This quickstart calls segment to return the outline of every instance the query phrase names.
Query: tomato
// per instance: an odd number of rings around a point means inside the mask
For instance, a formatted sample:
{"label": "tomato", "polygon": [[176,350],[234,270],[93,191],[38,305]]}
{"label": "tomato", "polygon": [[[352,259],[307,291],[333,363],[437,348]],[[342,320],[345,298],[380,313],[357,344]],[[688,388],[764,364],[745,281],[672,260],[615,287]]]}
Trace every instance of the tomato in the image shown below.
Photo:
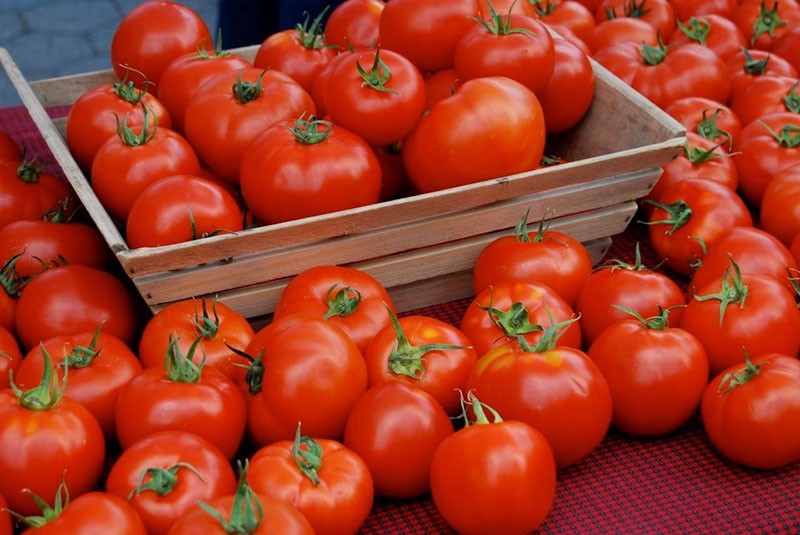
{"label": "tomato", "polygon": [[219,39],[216,48],[212,54],[204,48],[179,56],[166,65],[159,80],[158,89],[158,99],[169,112],[173,124],[172,128],[179,132],[183,132],[184,118],[188,103],[196,92],[204,83],[217,74],[240,70],[247,67],[252,67],[252,63],[240,55],[222,50]]}
{"label": "tomato", "polygon": [[489,76],[505,76],[520,83],[538,95],[547,85],[554,70],[555,60],[553,39],[544,24],[537,19],[523,15],[498,13],[493,11],[486,20],[476,21],[458,40],[454,53],[454,66],[460,80],[466,80]]}
{"label": "tomato", "polygon": [[109,213],[120,220],[125,221],[136,198],[147,186],[162,178],[178,174],[197,174],[200,169],[200,163],[194,149],[184,137],[169,128],[159,127],[155,119],[146,111],[143,126],[135,133],[124,120],[119,124],[118,134],[107,139],[97,152],[92,164],[90,179],[91,185],[98,198]]}
{"label": "tomato", "polygon": [[755,79],[765,76],[781,76],[798,77],[798,70],[788,60],[765,51],[754,49],[741,49],[740,51],[730,56],[726,63],[731,86],[730,98],[733,99],[746,86]]}
{"label": "tomato", "polygon": [[608,260],[588,277],[581,286],[576,300],[575,311],[580,314],[580,324],[584,346],[589,347],[598,336],[612,324],[623,320],[630,319],[630,315],[624,311],[620,307],[632,310],[646,318],[657,315],[661,309],[670,311],[669,321],[672,326],[679,326],[686,300],[683,292],[676,282],[666,275],[642,264],[640,250],[637,243],[634,263],[630,264],[618,259]]}
{"label": "tomato", "polygon": [[171,345],[163,368],[146,368],[127,382],[120,391],[116,406],[116,429],[119,443],[123,450],[142,438],[159,431],[182,430],[195,433],[218,447],[229,460],[234,457],[244,436],[246,417],[246,406],[244,397],[236,384],[219,370],[211,366],[205,366],[201,359],[198,339],[190,349],[184,353],[175,339]]}
{"label": "tomato", "polygon": [[[544,116],[539,102],[534,93],[521,84],[506,77],[483,77],[467,81],[459,85],[453,95],[437,103],[420,121],[402,145],[403,160],[410,182],[420,192],[425,193],[532,170],[537,167],[544,151],[545,133]],[[449,158],[442,158],[441,154],[448,154]]]}
{"label": "tomato", "polygon": [[425,78],[426,88],[426,99],[425,112],[429,112],[434,104],[454,94],[457,87],[461,82],[454,68],[447,68],[435,72],[429,75]]}
{"label": "tomato", "polygon": [[343,444],[360,456],[369,468],[377,495],[397,499],[405,499],[420,496],[428,492],[431,461],[437,446],[454,431],[447,414],[437,400],[416,386],[402,381],[384,381],[373,386],[357,400],[348,418],[344,432]]}
{"label": "tomato", "polygon": [[385,201],[403,197],[406,193],[408,182],[403,164],[401,151],[396,143],[391,145],[380,147],[373,147],[373,150],[378,160],[381,170],[381,191],[379,197],[379,201]]}
{"label": "tomato", "polygon": [[788,112],[795,113],[800,121],[800,78],[794,78],[782,76],[761,76],[750,83],[735,95],[731,102],[731,107],[744,125],[770,114]]}
{"label": "tomato", "polygon": [[324,41],[330,45],[338,45],[341,49],[345,50],[351,47],[355,49],[375,47],[379,46],[379,23],[382,12],[386,4],[383,0],[345,0],[334,7],[328,18],[323,31]]}
{"label": "tomato", "polygon": [[260,45],[253,60],[254,67],[263,70],[276,70],[286,74],[299,84],[305,91],[310,92],[313,79],[337,54],[336,47],[328,46],[325,41],[323,28],[321,22],[327,8],[322,13],[318,14],[309,27],[309,15],[305,12],[305,21],[294,28],[279,31],[268,36]]}
{"label": "tomato", "polygon": [[95,155],[105,142],[117,133],[117,119],[121,120],[126,117],[128,125],[132,128],[140,128],[144,123],[144,109],[157,118],[158,125],[165,128],[173,128],[173,118],[165,105],[148,88],[142,89],[134,87],[134,83],[129,77],[138,75],[128,69],[120,81],[95,86],[83,92],[72,105],[66,120],[65,138],[70,152],[78,164],[85,173],[90,173]]}
{"label": "tomato", "polygon": [[713,241],[730,228],[736,226],[753,226],[753,219],[745,203],[734,191],[715,181],[701,178],[688,178],[673,185],[666,190],[654,201],[650,201],[655,208],[650,214],[647,221],[649,238],[654,251],[667,267],[684,276],[690,276],[693,270],[693,265],[703,256],[703,247],[712,245]]}
{"label": "tomato", "polygon": [[247,353],[256,356],[256,361],[248,376],[247,392],[248,408],[248,431],[253,443],[260,447],[279,440],[287,440],[294,437],[298,421],[308,435],[320,439],[341,439],[347,418],[352,407],[367,387],[366,364],[355,343],[339,328],[324,319],[297,313],[281,317],[259,330],[247,348]]}
{"label": "tomato", "polygon": [[527,210],[515,227],[514,235],[507,235],[494,239],[480,251],[473,267],[473,292],[477,295],[487,288],[502,282],[511,282],[522,279],[536,281],[553,289],[570,306],[574,305],[580,286],[592,270],[592,262],[588,252],[583,244],[568,234],[554,230],[550,230],[544,221],[540,222],[537,232],[533,235],[528,231],[527,220]]}
{"label": "tomato", "polygon": [[261,224],[279,223],[377,203],[381,190],[380,165],[371,147],[359,136],[347,129],[327,121],[300,118],[295,121],[281,121],[263,130],[250,145],[242,157],[240,179],[243,199]]}
{"label": "tomato", "polygon": [[746,46],[745,38],[738,26],[731,20],[722,15],[710,13],[702,16],[691,16],[683,22],[680,20],[676,21],[677,27],[668,37],[667,44],[672,45],[684,44],[694,42],[711,49],[724,61],[726,60]]}
{"label": "tomato", "polygon": [[800,114],[785,112],[765,116],[744,126],[734,144],[734,150],[740,152],[734,160],[738,172],[740,193],[745,200],[755,207],[760,206],[764,192],[770,179],[788,167],[800,163]]}
{"label": "tomato", "polygon": [[367,464],[357,454],[337,441],[301,436],[299,424],[294,440],[279,441],[261,448],[251,456],[248,480],[253,490],[258,494],[271,496],[278,500],[291,504],[307,519],[318,535],[337,535],[356,534],[369,514],[373,503],[373,483]]}
{"label": "tomato", "polygon": [[432,317],[421,315],[410,315],[398,319],[393,317],[391,324],[378,332],[364,355],[368,371],[369,385],[374,386],[385,381],[397,380],[413,384],[434,397],[450,416],[456,415],[460,405],[459,391],[464,389],[468,373],[477,360],[477,355],[466,335],[453,325]]}
{"label": "tomato", "polygon": [[143,247],[155,247],[176,244],[218,235],[233,234],[243,229],[244,215],[237,200],[221,184],[192,175],[175,174],[161,179],[145,187],[137,196],[130,208],[126,222],[126,240],[131,249]]}
{"label": "tomato", "polygon": [[[111,43],[111,65],[118,78],[123,78],[127,65],[139,71],[142,75],[132,72],[131,80],[140,88],[146,85],[145,80],[157,87],[162,72],[172,60],[183,54],[193,52],[202,47],[212,50],[210,31],[202,18],[188,6],[173,1],[151,0],[140,4],[129,11],[115,28]],[[152,93],[157,93],[157,89],[151,88]]]}
{"label": "tomato", "polygon": [[625,42],[644,43],[655,47],[658,43],[658,36],[656,28],[641,19],[629,17],[622,17],[605,20],[596,24],[586,41],[593,55],[604,48],[615,44]]}
{"label": "tomato", "polygon": [[38,275],[26,285],[18,301],[16,309],[16,331],[22,346],[27,351],[36,346],[39,342],[52,337],[87,331],[94,332],[102,323],[104,332],[117,337],[130,346],[138,333],[139,321],[133,296],[123,282],[107,271],[77,264],[67,264],[53,267]]}
{"label": "tomato", "polygon": [[732,148],[733,140],[741,130],[741,122],[733,110],[728,106],[722,103],[702,97],[687,97],[674,101],[665,107],[664,111],[686,127],[687,132],[695,132],[705,138],[718,144],[724,150],[729,152]]}
{"label": "tomato", "polygon": [[363,355],[372,340],[379,331],[391,324],[390,315],[396,312],[392,299],[386,289],[380,282],[367,272],[350,267],[330,265],[321,265],[305,269],[291,279],[279,296],[273,315],[275,319],[294,313],[303,313],[324,319],[342,329],[353,341]]}
{"label": "tomato", "polygon": [[660,44],[654,47],[644,43],[627,42],[609,46],[595,53],[593,58],[607,68],[662,109],[675,100],[691,96],[699,96],[722,102],[727,102],[730,90],[730,83],[725,63],[717,54],[702,45],[691,43],[672,48]]}
{"label": "tomato", "polygon": [[313,101],[317,117],[327,117],[327,112],[326,100],[327,92],[327,85],[331,75],[341,61],[342,62],[350,55],[366,49],[358,48],[359,49],[346,50],[342,51],[328,62],[313,79],[309,93]]}
{"label": "tomato", "polygon": [[[790,251],[798,264],[800,264],[800,231],[794,237],[790,243],[789,246]],[[797,276],[797,274],[792,274],[793,278]]]}
{"label": "tomato", "polygon": [[796,1],[762,0],[740,0],[737,8],[734,14],[733,19],[744,35],[750,47],[762,50],[770,50],[774,42],[789,29],[800,25],[800,5]]}
{"label": "tomato", "polygon": [[265,71],[254,67],[215,75],[199,88],[187,105],[184,126],[185,134],[205,164],[224,180],[235,184],[239,182],[240,164],[245,151],[262,131],[270,125],[285,119],[294,119],[303,114],[315,114],[315,109],[311,95],[288,75],[273,69]]}
{"label": "tomato", "polygon": [[[478,10],[478,16],[485,19],[491,16],[491,9],[500,14],[506,14],[511,13],[532,16],[532,12],[533,8],[528,1],[523,2],[514,0],[477,0]],[[490,2],[492,7],[489,6]]]}
{"label": "tomato", "polygon": [[15,269],[15,264],[19,256],[10,259],[0,266],[0,326],[13,334],[16,334],[16,310],[18,299],[22,289],[31,279],[28,277],[19,277]]}
{"label": "tomato", "polygon": [[142,370],[142,365],[128,346],[117,337],[102,332],[102,327],[93,332],[89,331],[49,338],[28,352],[14,376],[15,381],[20,388],[33,388],[41,379],[44,366],[44,351],[51,356],[58,380],[62,381],[67,367],[68,382],[64,392],[64,396],[79,402],[91,412],[100,424],[107,439],[112,439],[115,429],[115,407],[118,395],[125,383]]}
{"label": "tomato", "polygon": [[23,356],[18,343],[13,333],[0,325],[0,390],[9,388],[10,382],[10,373],[16,374],[19,367],[23,359]]}
{"label": "tomato", "polygon": [[0,535],[13,535],[14,532],[11,514],[9,513],[7,508],[8,506],[7,502],[4,497],[0,494]]}
{"label": "tomato", "polygon": [[771,53],[780,57],[790,62],[796,70],[800,71],[800,54],[797,53],[800,51],[800,26],[788,28],[786,32],[775,40],[771,49]]}
{"label": "tomato", "polygon": [[665,39],[673,32],[676,23],[673,9],[669,0],[617,0],[602,0],[596,8],[594,14],[596,23],[609,19],[624,17],[638,18],[653,26],[659,35]]}
{"label": "tomato", "polygon": [[527,533],[532,531],[546,519],[555,498],[556,472],[552,451],[542,433],[527,424],[517,421],[503,420],[497,412],[493,412],[493,419],[489,420],[480,401],[470,393],[469,397],[477,417],[474,423],[470,423],[443,441],[437,449],[431,465],[431,496],[437,509],[451,527],[461,533]]}
{"label": "tomato", "polygon": [[21,162],[23,158],[23,153],[17,143],[11,135],[0,129],[0,160],[7,160]]}
{"label": "tomato", "polygon": [[93,415],[81,404],[63,396],[64,383],[60,383],[53,371],[52,361],[47,358],[39,385],[30,390],[8,389],[0,390],[0,472],[4,475],[0,480],[0,492],[7,501],[10,509],[23,516],[32,515],[41,511],[29,493],[37,495],[52,507],[58,486],[65,484],[76,497],[93,489],[101,474],[105,457],[105,444],[102,429]]}
{"label": "tomato", "polygon": [[769,179],[763,194],[760,206],[759,226],[780,240],[784,245],[788,246],[794,237],[800,230],[800,162],[786,167]]}
{"label": "tomato", "polygon": [[694,16],[698,17],[712,14],[721,16],[727,19],[732,19],[739,1],[735,0],[706,0],[699,2],[696,0],[670,0],[674,12],[677,20],[684,21]]}
{"label": "tomato", "polygon": [[797,461],[800,457],[800,433],[797,427],[790,424],[800,416],[800,363],[794,354],[769,353],[734,364],[716,376],[709,384],[704,395],[701,408],[702,418],[705,430],[713,446],[726,457],[740,464],[762,470],[778,468]]}
{"label": "tomato", "polygon": [[138,355],[144,367],[163,367],[173,338],[177,341],[178,347],[184,352],[188,351],[194,341],[199,338],[206,365],[215,367],[237,383],[244,379],[245,368],[249,361],[229,348],[245,349],[255,335],[253,327],[243,315],[237,312],[224,303],[216,300],[188,298],[171,303],[158,311],[146,322],[138,343]]}
{"label": "tomato", "polygon": [[572,0],[528,0],[523,3],[524,8],[529,16],[536,17],[550,27],[556,26],[565,27],[574,34],[574,36],[583,41],[588,39],[596,25],[593,13],[582,3]]}
{"label": "tomato", "polygon": [[21,162],[0,160],[0,228],[14,221],[23,220],[34,220],[43,218],[47,212],[58,209],[62,204],[66,206],[65,212],[68,217],[74,210],[75,196],[66,182],[57,176],[44,170],[44,165],[37,163],[36,159],[27,159]]}
{"label": "tomato", "polygon": [[[476,396],[502,414],[505,419],[522,421],[541,432],[551,446],[557,467],[561,469],[578,462],[592,452],[604,438],[612,419],[612,399],[608,384],[599,369],[587,355],[578,348],[561,345],[556,334],[565,327],[562,323],[547,328],[545,335],[534,347],[522,339],[496,347],[483,355],[473,369],[467,382],[468,390],[474,390]],[[574,319],[564,323],[577,327]]]}
{"label": "tomato", "polygon": [[791,290],[792,286],[788,273],[799,267],[787,247],[774,236],[765,231],[752,227],[734,227],[727,230],[714,241],[703,256],[702,263],[693,273],[690,286],[695,289],[701,288],[722,277],[730,266],[731,260],[735,261],[742,273],[768,275],[785,284]]}
{"label": "tomato", "polygon": [[237,484],[237,478],[227,458],[215,445],[195,434],[180,430],[156,432],[132,444],[118,456],[110,468],[105,484],[106,491],[127,500],[136,511],[151,535],[162,535],[167,533],[172,525],[199,500],[208,501],[220,496],[234,494]]}
{"label": "tomato", "polygon": [[732,265],[722,278],[716,279],[705,286],[697,288],[684,313],[681,326],[696,336],[707,351],[712,377],[741,361],[742,349],[753,355],[776,352],[797,356],[800,346],[800,313],[795,302],[795,293],[788,289],[785,283],[767,275],[742,273],[733,260]]}
{"label": "tomato", "polygon": [[381,48],[396,51],[413,62],[421,72],[433,72],[453,66],[455,49],[459,39],[474,23],[472,17],[478,17],[478,7],[475,0],[440,0],[436,2],[425,0],[393,0],[385,5],[379,21],[379,32]]}
{"label": "tomato", "polygon": [[[572,43],[564,39],[554,39],[554,47],[555,67],[546,87],[537,94],[543,110],[546,130],[547,134],[563,132],[576,125],[587,113],[594,99],[595,84],[594,71],[589,58],[582,50]],[[570,0],[566,2],[576,3]]]}
{"label": "tomato", "polygon": [[662,310],[659,314],[648,317],[639,315],[615,322],[602,331],[592,343],[587,354],[596,364],[608,383],[613,403],[612,426],[625,433],[636,436],[655,436],[667,434],[686,424],[698,408],[709,377],[709,363],[705,350],[699,340],[687,331],[678,327],[671,327],[667,310]]}

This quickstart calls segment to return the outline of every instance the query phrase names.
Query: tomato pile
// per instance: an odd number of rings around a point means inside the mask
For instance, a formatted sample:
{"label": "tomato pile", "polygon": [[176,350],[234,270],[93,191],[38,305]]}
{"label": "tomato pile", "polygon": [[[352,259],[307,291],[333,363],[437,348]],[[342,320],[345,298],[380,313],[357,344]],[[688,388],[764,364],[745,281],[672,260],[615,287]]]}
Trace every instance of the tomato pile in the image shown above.
{"label": "tomato pile", "polygon": [[69,532],[81,526],[108,533],[357,533],[377,498],[403,500],[429,495],[445,522],[460,533],[529,532],[545,521],[554,500],[559,472],[591,455],[611,428],[633,437],[667,436],[698,415],[713,446],[736,463],[759,469],[781,468],[800,459],[800,311],[800,74],[800,6],[796,0],[541,0],[509,1],[345,0],[322,23],[324,12],[263,40],[252,62],[213,44],[204,21],[180,3],[144,2],[118,24],[110,53],[119,82],[91,89],[74,102],[67,123],[67,144],[108,212],[122,225],[131,248],[173,244],[535,169],[546,161],[547,136],[572,129],[591,106],[594,84],[591,56],[687,127],[685,152],[664,167],[660,180],[640,205],[639,221],[660,264],[645,266],[638,245],[629,262],[611,258],[595,269],[583,244],[521,214],[515,232],[486,245],[473,266],[473,293],[457,326],[419,313],[400,314],[382,284],[364,271],[325,264],[300,273],[284,288],[270,322],[259,329],[226,304],[207,298],[186,299],[148,315],[112,269],[111,254],[67,185],[3,133],[0,144],[0,534]]}

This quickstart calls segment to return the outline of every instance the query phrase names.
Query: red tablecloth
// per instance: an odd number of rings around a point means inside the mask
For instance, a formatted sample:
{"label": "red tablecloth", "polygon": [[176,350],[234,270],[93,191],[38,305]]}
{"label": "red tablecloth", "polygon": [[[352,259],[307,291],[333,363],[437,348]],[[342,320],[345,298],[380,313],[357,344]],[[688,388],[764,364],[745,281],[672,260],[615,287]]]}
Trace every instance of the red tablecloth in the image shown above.
{"label": "red tablecloth", "polygon": [[[800,534],[800,463],[775,471],[757,471],[733,464],[716,453],[705,436],[699,418],[695,417],[679,431],[658,439],[642,439],[627,437],[611,429],[601,446],[581,462],[560,472],[558,476],[557,495],[550,515],[536,533],[603,534],[756,534]],[[416,500],[400,502],[378,499],[360,533],[452,533],[427,496]],[[32,153],[44,156],[50,153],[23,107],[0,109],[0,128],[15,137]],[[648,247],[641,226],[633,223],[626,233],[615,237],[608,258],[631,259],[635,243],[641,240],[644,262],[651,266],[656,263],[653,253]],[[415,311],[458,324],[468,301],[457,301]],[[64,115],[66,109],[51,110],[54,115]],[[54,163],[49,170],[58,171]]]}

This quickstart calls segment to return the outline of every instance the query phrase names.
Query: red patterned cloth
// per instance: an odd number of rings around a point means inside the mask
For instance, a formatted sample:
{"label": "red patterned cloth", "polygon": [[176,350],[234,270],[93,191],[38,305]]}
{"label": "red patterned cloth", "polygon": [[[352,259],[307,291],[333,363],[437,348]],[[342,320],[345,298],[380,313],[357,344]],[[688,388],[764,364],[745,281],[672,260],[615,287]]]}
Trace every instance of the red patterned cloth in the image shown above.
{"label": "red patterned cloth", "polygon": [[[699,418],[695,417],[680,430],[662,438],[646,439],[626,437],[612,429],[602,444],[582,462],[559,472],[556,498],[550,515],[535,533],[546,534],[800,534],[800,462],[780,470],[760,471],[744,468],[726,460],[714,450],[705,435]],[[438,513],[429,497],[403,502],[378,499],[371,514],[362,528],[361,534],[434,534],[453,533]],[[22,143],[31,154],[48,155],[47,147],[23,107],[0,109],[0,127]],[[644,265],[653,266],[658,262],[646,242],[646,234],[641,225],[634,222],[624,234],[615,237],[607,257],[632,261],[635,244],[640,241]],[[461,300],[418,310],[412,313],[430,315],[457,325],[469,301]],[[66,115],[66,107],[50,110],[53,117]],[[50,170],[59,171],[52,162]]]}

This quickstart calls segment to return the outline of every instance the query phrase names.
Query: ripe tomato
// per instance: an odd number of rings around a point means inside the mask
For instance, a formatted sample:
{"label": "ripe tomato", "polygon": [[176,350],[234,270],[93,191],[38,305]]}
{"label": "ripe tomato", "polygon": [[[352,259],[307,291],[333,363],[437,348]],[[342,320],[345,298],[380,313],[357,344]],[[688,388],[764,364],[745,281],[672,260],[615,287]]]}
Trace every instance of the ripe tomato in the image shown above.
{"label": "ripe tomato", "polygon": [[356,534],[370,512],[373,502],[373,482],[367,465],[358,454],[336,441],[302,436],[299,424],[295,439],[279,441],[261,448],[251,456],[248,478],[251,487],[257,494],[269,496],[292,505],[307,519],[318,535],[343,535]]}
{"label": "ripe tomato", "polygon": [[309,15],[305,12],[305,20],[294,28],[279,31],[268,36],[260,45],[253,60],[253,65],[260,70],[276,70],[286,74],[299,84],[305,91],[310,92],[313,79],[324,67],[330,61],[337,55],[336,47],[330,46],[325,42],[323,27],[321,22],[327,8],[309,24]]}
{"label": "ripe tomato", "polygon": [[431,468],[431,496],[436,508],[450,526],[460,533],[470,534],[485,533],[529,533],[545,520],[555,499],[556,471],[551,448],[543,435],[533,427],[519,421],[504,420],[495,411],[491,420],[485,415],[483,405],[470,393],[470,400],[477,418],[474,423],[466,422],[464,427],[443,441],[435,452]]}
{"label": "ripe tomato", "polygon": [[126,502],[124,498],[100,491],[94,491],[81,494],[71,501],[68,497],[62,501],[61,491],[56,499],[56,505],[51,509],[45,508],[42,512],[43,524],[39,525],[35,524],[23,531],[21,535],[59,535],[65,533],[124,533],[128,535],[147,535],[148,533],[142,521],[134,509]]}
{"label": "ripe tomato", "polygon": [[523,9],[529,16],[536,17],[550,27],[556,26],[560,28],[564,27],[573,33],[575,37],[584,42],[588,39],[596,25],[593,13],[582,3],[572,0],[529,0],[523,3]]}
{"label": "ripe tomato", "polygon": [[13,535],[14,531],[14,528],[11,515],[8,511],[8,504],[4,497],[0,494],[0,535]]}
{"label": "ripe tomato", "polygon": [[[425,193],[532,170],[538,166],[544,151],[545,133],[544,116],[539,102],[534,93],[520,83],[505,77],[482,77],[460,83],[453,95],[437,103],[403,142],[402,151],[403,159],[410,182],[420,192]],[[441,154],[449,154],[449,158],[442,158]]]}
{"label": "ripe tomato", "polygon": [[639,18],[654,27],[659,35],[665,39],[673,32],[676,22],[674,11],[669,0],[643,0],[639,1],[623,0],[602,0],[596,8],[594,13],[596,22],[600,23],[605,20],[624,17]]}
{"label": "ripe tomato", "polygon": [[731,56],[747,46],[744,36],[739,28],[731,19],[719,14],[709,13],[701,16],[692,16],[687,19],[680,19],[676,21],[677,27],[672,33],[663,37],[668,37],[667,44],[672,45],[684,44],[694,42],[706,47],[715,52],[724,62]]}
{"label": "ripe tomato", "polygon": [[334,7],[328,18],[323,31],[324,42],[330,45],[336,45],[345,50],[351,47],[355,49],[375,47],[379,46],[379,21],[383,10],[386,4],[383,0],[345,0]]}
{"label": "ripe tomato", "polygon": [[798,427],[790,424],[800,416],[800,363],[794,354],[769,353],[734,364],[716,376],[709,384],[702,400],[701,413],[705,430],[714,447],[726,457],[740,464],[759,469],[775,469],[797,461],[800,457],[800,433]]}
{"label": "ripe tomato", "polygon": [[24,391],[9,389],[0,390],[0,472],[4,475],[0,480],[0,492],[7,501],[10,509],[23,516],[36,514],[41,511],[29,493],[37,495],[52,507],[59,486],[64,484],[77,496],[93,489],[101,474],[105,457],[105,444],[102,429],[93,415],[81,404],[63,396],[63,383],[59,383],[51,360],[47,358],[40,384],[32,389]]}
{"label": "ripe tomato", "polygon": [[740,0],[734,14],[733,19],[744,35],[750,47],[762,50],[770,50],[776,40],[790,29],[800,25],[800,5],[795,1]]}
{"label": "ripe tomato", "polygon": [[13,373],[15,377],[18,369],[23,359],[23,356],[16,339],[12,332],[0,325],[0,391],[9,387],[10,383],[9,374]]}
{"label": "ripe tomato", "polygon": [[472,27],[465,31],[457,43],[454,53],[454,66],[460,80],[466,81],[471,79],[488,76],[505,76],[517,81],[538,95],[547,85],[554,70],[555,60],[553,39],[544,23],[535,18],[524,15],[499,13],[492,10],[487,20],[474,21]]}
{"label": "ripe tomato", "polygon": [[461,82],[454,68],[446,68],[430,74],[425,78],[426,88],[426,98],[425,113],[429,112],[436,103],[454,94],[457,87]]}
{"label": "ripe tomato", "polygon": [[133,344],[139,328],[139,321],[133,296],[123,282],[107,271],[77,264],[67,264],[53,267],[38,275],[26,285],[18,301],[16,309],[16,331],[23,348],[28,351],[40,342],[56,336],[88,331],[93,333],[101,324],[105,333],[118,337],[129,346]]}
{"label": "ripe tomato", "polygon": [[780,57],[790,62],[794,68],[800,71],[800,54],[797,52],[800,51],[800,26],[788,28],[786,32],[775,40],[771,49],[771,53]]}
{"label": "ripe tomato", "polygon": [[654,251],[667,267],[684,276],[690,276],[697,261],[702,258],[704,245],[710,247],[715,239],[728,229],[735,226],[753,226],[753,219],[745,203],[734,191],[715,181],[701,178],[688,178],[673,185],[666,190],[653,202],[655,207],[647,220],[649,238]]}
{"label": "ripe tomato", "polygon": [[279,440],[287,440],[294,437],[298,422],[302,422],[303,428],[310,437],[341,440],[347,418],[353,405],[367,387],[366,364],[356,345],[341,329],[321,318],[298,313],[278,318],[257,332],[247,349],[248,354],[256,356],[256,360],[248,375],[247,393],[248,409],[248,431],[253,443],[260,447]]}
{"label": "ripe tomato", "polygon": [[16,260],[20,257],[13,257],[0,266],[0,326],[13,334],[16,334],[16,310],[18,299],[22,289],[31,279],[27,278],[19,277],[15,269]]}
{"label": "ripe tomato", "polygon": [[732,99],[747,85],[753,80],[763,76],[770,76],[774,75],[781,76],[798,77],[798,70],[788,60],[770,53],[767,51],[749,48],[751,49],[742,49],[728,58],[726,65],[731,85],[730,97]]}
{"label": "ripe tomato", "polygon": [[702,97],[687,97],[673,101],[663,110],[686,127],[687,132],[697,132],[700,136],[720,145],[722,149],[728,151],[732,149],[733,139],[739,134],[742,125],[740,120],[730,107],[722,103]]}
{"label": "ripe tomato", "polygon": [[348,418],[344,433],[343,444],[360,456],[369,468],[374,483],[375,493],[381,496],[396,499],[406,499],[420,496],[428,492],[431,462],[438,445],[454,431],[447,414],[437,400],[416,386],[402,381],[384,381],[373,386],[357,400]]}
{"label": "ripe tomato", "polygon": [[379,21],[380,48],[396,51],[413,62],[421,72],[433,72],[453,66],[455,48],[462,34],[474,24],[472,17],[478,17],[478,7],[475,0],[441,0],[434,2],[426,0],[393,0],[385,5]]}
{"label": "ripe tomato", "polygon": [[580,315],[580,324],[584,346],[589,347],[598,336],[611,324],[631,318],[620,307],[635,311],[643,317],[647,318],[657,315],[660,309],[669,310],[669,324],[675,327],[679,326],[686,300],[683,292],[676,282],[665,274],[642,265],[640,251],[637,245],[634,264],[630,264],[618,259],[609,260],[591,274],[581,285],[576,302],[575,309]]}
{"label": "ripe tomato", "polygon": [[453,325],[432,317],[420,315],[392,318],[392,323],[379,331],[364,354],[370,386],[386,381],[397,380],[413,384],[434,397],[450,416],[456,415],[460,407],[460,398],[458,391],[464,389],[468,373],[477,360],[477,355],[466,335]]}
{"label": "ripe tomato", "polygon": [[604,48],[615,44],[625,42],[644,43],[655,47],[658,43],[658,36],[656,28],[641,19],[628,17],[610,19],[597,23],[586,41],[593,55]]}
{"label": "ripe tomato", "polygon": [[760,206],[759,226],[780,240],[787,247],[800,230],[800,162],[786,167],[769,179],[763,194]]}
{"label": "ripe tomato", "polygon": [[265,129],[254,139],[245,152],[241,163],[240,184],[245,202],[260,223],[267,224],[284,222],[372,204],[378,201],[381,188],[380,165],[371,147],[362,138],[343,127],[312,118],[308,120],[301,118],[294,121],[281,121]]}
{"label": "ripe tomato", "polygon": [[[554,51],[555,63],[554,70],[545,88],[537,93],[543,111],[546,130],[547,134],[563,132],[577,124],[587,113],[594,99],[595,83],[594,71],[589,58],[584,52],[570,41],[563,39],[554,39]],[[571,0],[567,0],[563,3],[577,3]]]}
{"label": "ripe tomato", "polygon": [[14,376],[15,381],[19,387],[24,389],[33,388],[41,379],[45,363],[44,352],[48,353],[52,359],[58,381],[62,381],[67,367],[68,381],[64,392],[64,396],[79,402],[91,412],[100,425],[106,438],[111,440],[115,431],[115,406],[120,391],[126,382],[142,370],[142,365],[128,346],[117,337],[103,332],[100,328],[93,332],[89,331],[73,334],[56,336],[45,340],[28,352]]}
{"label": "ripe tomato", "polygon": [[86,173],[90,172],[93,160],[97,152],[106,141],[117,133],[117,123],[114,117],[122,118],[127,116],[129,126],[139,128],[144,124],[144,108],[156,117],[159,125],[166,128],[172,128],[173,120],[169,111],[152,92],[134,87],[134,82],[129,79],[133,71],[127,70],[123,79],[117,82],[97,85],[81,94],[71,107],[66,120],[66,141],[70,152],[78,164]]}
{"label": "ripe tomato", "polygon": [[342,329],[358,347],[364,355],[372,340],[379,331],[391,324],[390,315],[396,312],[393,302],[386,288],[369,273],[350,267],[330,265],[320,265],[304,270],[292,278],[279,296],[273,315],[274,319],[293,313],[303,313],[324,319]]}
{"label": "ripe tomato", "polygon": [[611,425],[622,432],[637,436],[655,436],[667,434],[683,426],[696,412],[709,378],[709,363],[705,350],[699,340],[687,331],[678,327],[671,327],[667,310],[662,310],[659,314],[648,317],[640,315],[613,323],[599,334],[589,348],[588,355],[597,365],[607,382],[611,393],[613,409]]}
{"label": "ripe tomato", "polygon": [[343,55],[328,78],[325,89],[324,102],[331,121],[348,129],[361,137],[372,146],[384,146],[401,140],[414,128],[422,114],[426,100],[424,79],[419,71],[410,60],[393,51],[375,49]]}
{"label": "ripe tomato", "polygon": [[23,158],[22,151],[13,137],[3,130],[0,130],[0,160],[7,160],[21,162]]}
{"label": "ripe tomato", "polygon": [[738,4],[737,0],[705,0],[701,3],[696,0],[670,0],[677,19],[683,21],[688,19],[693,16],[701,16],[709,14],[717,14],[729,19],[733,17],[736,8]]}
{"label": "ripe tomato", "polygon": [[[210,53],[213,47],[209,30],[202,18],[188,6],[172,1],[151,0],[140,4],[127,13],[115,28],[111,43],[111,63],[117,77],[121,79],[126,73],[126,67],[129,66],[143,74],[131,73],[131,79],[139,89],[145,86],[145,79],[157,87],[162,72],[171,61],[181,55],[192,52],[204,46]],[[151,88],[153,94],[157,93],[156,89]]]}
{"label": "ripe tomato", "polygon": [[74,210],[75,197],[67,183],[55,175],[45,171],[43,164],[38,164],[35,159],[29,159],[21,162],[16,162],[8,160],[0,160],[0,228],[14,221],[42,219],[48,211],[56,210],[62,205],[66,206],[65,213],[68,217]]}
{"label": "ripe tomato", "polygon": [[151,535],[164,535],[177,520],[199,500],[208,501],[220,496],[234,494],[237,484],[237,479],[228,459],[215,445],[195,434],[180,430],[156,432],[133,443],[116,458],[108,473],[105,486],[107,492],[125,499],[136,511]]}
{"label": "ripe tomato", "polygon": [[761,76],[750,83],[739,91],[731,101],[730,106],[743,124],[747,124],[769,114],[786,112],[795,113],[800,120],[800,78],[794,78],[783,76]]}

